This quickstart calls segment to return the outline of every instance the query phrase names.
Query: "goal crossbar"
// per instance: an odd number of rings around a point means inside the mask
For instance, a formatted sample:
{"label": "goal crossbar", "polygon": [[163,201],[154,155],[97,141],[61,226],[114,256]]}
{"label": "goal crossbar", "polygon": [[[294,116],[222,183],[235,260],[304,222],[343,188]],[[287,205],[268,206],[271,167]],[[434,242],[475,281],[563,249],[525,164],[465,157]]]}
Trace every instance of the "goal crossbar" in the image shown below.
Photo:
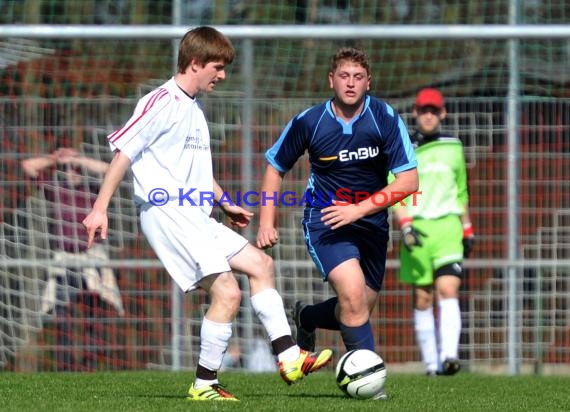
{"label": "goal crossbar", "polygon": [[[215,27],[230,37],[241,39],[304,39],[308,38],[331,39],[404,39],[413,40],[421,37],[422,40],[433,39],[488,39],[497,40],[520,39],[561,39],[570,38],[570,25],[498,25],[327,25],[220,25]],[[181,25],[106,25],[103,31],[101,25],[39,25],[15,24],[13,25],[0,25],[0,38],[48,38],[71,39],[173,39],[182,37],[189,27]]]}

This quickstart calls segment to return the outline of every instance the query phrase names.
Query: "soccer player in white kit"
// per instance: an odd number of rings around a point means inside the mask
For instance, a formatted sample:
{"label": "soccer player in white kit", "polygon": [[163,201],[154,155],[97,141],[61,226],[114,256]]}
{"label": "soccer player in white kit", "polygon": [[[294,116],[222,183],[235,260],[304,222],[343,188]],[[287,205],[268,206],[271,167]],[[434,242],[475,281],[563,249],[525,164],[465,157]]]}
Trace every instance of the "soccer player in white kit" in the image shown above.
{"label": "soccer player in white kit", "polygon": [[[107,208],[114,193],[129,167],[133,172],[136,202],[140,205],[141,227],[151,246],[171,276],[185,293],[201,287],[209,294],[211,303],[203,319],[200,333],[201,345],[195,380],[188,391],[188,400],[238,400],[220,385],[217,376],[232,333],[232,322],[239,308],[241,292],[232,270],[246,274],[249,280],[252,307],[266,330],[279,363],[280,375],[289,385],[326,365],[332,359],[332,351],[311,352],[300,349],[293,340],[281,297],[275,288],[274,263],[270,256],[250,244],[245,238],[211,217],[212,204],[227,196],[213,177],[209,130],[202,108],[196,98],[200,92],[211,92],[225,77],[225,67],[233,61],[235,51],[229,39],[212,27],[202,26],[188,31],[180,42],[177,73],[161,86],[140,99],[132,116],[123,127],[108,136],[114,156],[92,209],[83,222],[91,245],[97,232],[106,239],[108,225]],[[224,201],[218,204],[236,227],[245,227],[254,214],[230,202]]]}

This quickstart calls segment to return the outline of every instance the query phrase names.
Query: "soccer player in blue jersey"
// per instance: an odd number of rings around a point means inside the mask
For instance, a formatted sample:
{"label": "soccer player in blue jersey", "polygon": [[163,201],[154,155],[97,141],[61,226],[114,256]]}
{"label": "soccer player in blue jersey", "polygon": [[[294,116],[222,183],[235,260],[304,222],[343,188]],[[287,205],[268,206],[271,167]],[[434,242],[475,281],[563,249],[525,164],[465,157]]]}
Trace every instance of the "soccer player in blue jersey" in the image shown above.
{"label": "soccer player in blue jersey", "polygon": [[[278,231],[276,225],[277,204],[270,199],[270,194],[280,191],[284,176],[304,153],[308,152],[311,169],[304,197],[306,201],[302,223],[307,248],[323,279],[333,287],[336,296],[326,301],[310,305],[297,301],[295,309],[295,321],[297,329],[297,342],[301,348],[309,350],[315,346],[315,328],[339,330],[347,350],[356,349],[369,349],[375,352],[375,344],[369,317],[381,289],[385,268],[389,226],[387,208],[396,201],[416,191],[418,187],[415,156],[405,124],[395,110],[385,102],[368,94],[371,82],[369,58],[359,48],[341,48],[333,57],[328,78],[333,97],[296,115],[286,126],[277,141],[266,153],[267,166],[261,190],[269,195],[260,210],[260,224],[257,236],[257,245],[262,248],[270,248],[278,242]],[[386,183],[389,170],[396,176],[391,184]]]}

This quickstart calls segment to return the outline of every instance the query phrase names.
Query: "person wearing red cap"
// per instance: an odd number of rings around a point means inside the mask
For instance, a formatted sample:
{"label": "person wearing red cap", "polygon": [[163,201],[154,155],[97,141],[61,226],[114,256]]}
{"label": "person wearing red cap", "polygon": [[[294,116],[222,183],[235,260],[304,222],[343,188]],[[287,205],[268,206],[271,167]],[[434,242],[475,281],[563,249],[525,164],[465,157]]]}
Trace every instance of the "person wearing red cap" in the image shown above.
{"label": "person wearing red cap", "polygon": [[[442,93],[435,88],[426,88],[418,91],[412,113],[417,127],[411,136],[418,162],[419,188],[421,195],[417,195],[414,202],[404,201],[405,205],[399,204],[393,208],[402,233],[402,246],[400,250],[400,281],[412,286],[414,299],[414,327],[427,375],[453,375],[460,370],[458,351],[461,328],[461,317],[458,296],[463,273],[462,262],[470,253],[474,233],[468,211],[467,175],[462,143],[459,138],[441,133],[441,123],[447,114]],[[434,319],[434,303],[437,303],[438,323]]]}

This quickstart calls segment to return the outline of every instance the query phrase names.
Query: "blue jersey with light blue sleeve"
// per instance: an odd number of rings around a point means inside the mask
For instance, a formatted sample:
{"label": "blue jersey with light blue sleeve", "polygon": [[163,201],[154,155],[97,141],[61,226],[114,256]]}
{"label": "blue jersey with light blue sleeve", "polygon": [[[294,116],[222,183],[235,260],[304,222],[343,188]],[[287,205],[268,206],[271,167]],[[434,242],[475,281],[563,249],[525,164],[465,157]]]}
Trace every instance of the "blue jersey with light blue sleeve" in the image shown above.
{"label": "blue jersey with light blue sleeve", "polygon": [[[274,168],[283,173],[288,172],[303,154],[308,151],[311,170],[307,185],[307,209],[320,209],[330,204],[330,199],[355,202],[358,193],[373,194],[386,186],[389,171],[395,174],[415,168],[417,163],[406,126],[397,112],[386,102],[367,95],[362,112],[348,123],[336,117],[333,111],[330,100],[312,107],[297,115],[289,122],[276,142],[266,153],[266,159]],[[376,230],[381,229],[388,230],[387,211],[383,210],[373,215],[362,218],[353,225]],[[316,218],[320,213],[310,213]]]}

